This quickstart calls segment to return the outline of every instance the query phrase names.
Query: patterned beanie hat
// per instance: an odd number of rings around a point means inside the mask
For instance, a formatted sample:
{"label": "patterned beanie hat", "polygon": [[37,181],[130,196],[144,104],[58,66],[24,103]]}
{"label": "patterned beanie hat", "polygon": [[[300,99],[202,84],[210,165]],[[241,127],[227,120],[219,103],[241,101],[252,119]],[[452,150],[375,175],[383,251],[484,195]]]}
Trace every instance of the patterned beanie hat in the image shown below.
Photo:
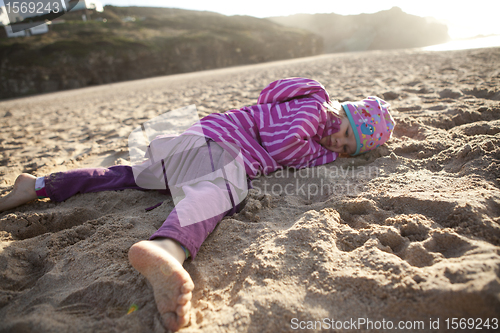
{"label": "patterned beanie hat", "polygon": [[352,156],[358,155],[374,149],[383,144],[391,138],[395,123],[389,111],[390,104],[378,97],[370,96],[362,101],[354,102],[346,102],[341,104],[347,115],[355,136],[357,145],[356,151]]}

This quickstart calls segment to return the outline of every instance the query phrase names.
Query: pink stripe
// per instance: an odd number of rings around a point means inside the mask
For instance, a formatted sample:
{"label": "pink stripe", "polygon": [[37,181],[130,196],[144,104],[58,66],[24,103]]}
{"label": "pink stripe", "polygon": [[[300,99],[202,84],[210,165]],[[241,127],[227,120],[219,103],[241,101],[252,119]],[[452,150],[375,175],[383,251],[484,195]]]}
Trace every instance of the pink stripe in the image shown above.
{"label": "pink stripe", "polygon": [[[236,144],[240,147],[247,172],[250,176],[255,175],[259,170],[274,171],[281,167],[280,164],[296,167],[310,165],[319,165],[335,160],[337,154],[327,150],[311,138],[321,135],[325,130],[327,117],[322,102],[330,100],[322,85],[310,79],[296,78],[274,81],[264,89],[258,98],[258,105],[230,111],[226,114],[212,114],[201,121],[205,135],[215,140]],[[299,100],[293,98],[304,97]]]}

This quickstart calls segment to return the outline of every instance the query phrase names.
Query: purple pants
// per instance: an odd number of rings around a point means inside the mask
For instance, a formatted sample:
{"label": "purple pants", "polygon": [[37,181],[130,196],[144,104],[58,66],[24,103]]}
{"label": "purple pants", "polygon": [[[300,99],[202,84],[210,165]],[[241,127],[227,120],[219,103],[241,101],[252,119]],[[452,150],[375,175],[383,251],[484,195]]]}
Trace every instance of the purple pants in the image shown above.
{"label": "purple pants", "polygon": [[[216,186],[211,182],[202,181],[192,188],[184,201],[173,209],[163,224],[150,238],[151,240],[157,238],[169,238],[175,240],[189,250],[190,254],[194,258],[205,240],[224,216],[233,214],[240,211],[245,206],[245,201],[235,205],[230,209],[197,223],[181,226],[178,215],[178,210],[210,209],[210,205],[214,206],[214,200],[210,203],[210,198],[219,198],[232,193],[228,183]],[[46,194],[52,201],[61,202],[78,193],[89,193],[102,191],[132,189],[145,190],[136,184],[132,167],[121,165],[105,168],[96,168],[78,169],[62,172],[54,173],[44,177]],[[197,153],[197,156],[210,156],[210,169],[214,168],[213,158],[220,158],[211,151],[206,155]],[[147,172],[141,174],[141,180],[145,181],[148,176]],[[200,169],[199,165],[203,163],[203,161],[196,163],[190,163],[196,165],[196,170]]]}

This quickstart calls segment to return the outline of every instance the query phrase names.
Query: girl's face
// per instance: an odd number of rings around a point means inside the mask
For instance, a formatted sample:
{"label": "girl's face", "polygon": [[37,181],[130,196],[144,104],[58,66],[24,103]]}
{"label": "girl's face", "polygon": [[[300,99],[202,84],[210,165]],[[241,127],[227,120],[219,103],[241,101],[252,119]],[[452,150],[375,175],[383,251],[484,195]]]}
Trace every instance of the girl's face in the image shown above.
{"label": "girl's face", "polygon": [[339,153],[343,153],[351,155],[355,153],[357,146],[356,139],[349,121],[347,117],[341,117],[342,122],[339,131],[328,136],[323,137],[320,141],[320,144],[327,149],[331,151]]}

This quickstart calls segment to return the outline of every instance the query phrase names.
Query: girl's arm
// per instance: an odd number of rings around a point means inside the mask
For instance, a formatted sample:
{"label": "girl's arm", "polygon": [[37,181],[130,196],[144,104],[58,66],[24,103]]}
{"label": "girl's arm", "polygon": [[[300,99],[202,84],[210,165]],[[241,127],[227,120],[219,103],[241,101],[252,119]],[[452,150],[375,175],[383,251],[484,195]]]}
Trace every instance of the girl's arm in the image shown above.
{"label": "girl's arm", "polygon": [[325,104],[330,102],[328,94],[323,86],[317,81],[304,78],[290,78],[272,82],[262,91],[258,100],[258,104],[268,104],[269,112],[266,120],[262,121],[259,131],[263,146],[280,165],[298,168],[320,165],[332,162],[337,158],[338,154],[322,147],[318,142],[325,133],[326,127],[333,128],[336,117],[332,117],[327,111]]}
{"label": "girl's arm", "polygon": [[335,152],[329,151],[320,145],[316,140],[312,139],[314,135],[311,133],[305,136],[301,130],[291,129],[283,139],[274,140],[270,140],[264,143],[265,148],[269,153],[280,165],[297,168],[298,169],[326,164],[334,161],[339,155]]}

